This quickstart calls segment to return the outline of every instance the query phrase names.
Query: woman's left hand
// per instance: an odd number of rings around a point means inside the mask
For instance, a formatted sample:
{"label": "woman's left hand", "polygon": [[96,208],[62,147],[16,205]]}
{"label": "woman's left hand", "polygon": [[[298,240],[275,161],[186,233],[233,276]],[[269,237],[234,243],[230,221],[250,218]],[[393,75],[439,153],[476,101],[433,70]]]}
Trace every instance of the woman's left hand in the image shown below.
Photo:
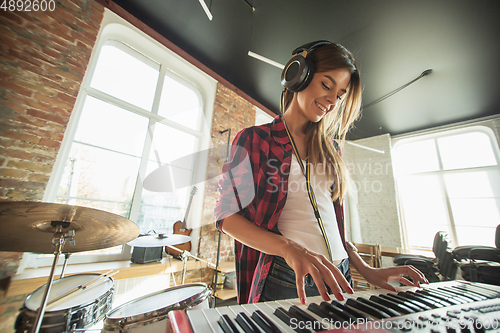
{"label": "woman's left hand", "polygon": [[[380,268],[365,267],[361,273],[370,284],[393,291],[397,291],[395,289],[389,282],[396,281],[408,286],[420,287],[421,282],[427,284],[429,283],[424,274],[413,266],[409,265],[405,266],[401,266]],[[411,281],[407,279],[407,277],[411,278]]]}

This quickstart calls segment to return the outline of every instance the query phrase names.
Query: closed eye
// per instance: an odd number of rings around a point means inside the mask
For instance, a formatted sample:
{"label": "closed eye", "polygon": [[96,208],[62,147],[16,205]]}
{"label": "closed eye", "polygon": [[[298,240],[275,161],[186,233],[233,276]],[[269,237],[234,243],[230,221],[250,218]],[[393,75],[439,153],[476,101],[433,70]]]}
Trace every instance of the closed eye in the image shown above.
{"label": "closed eye", "polygon": [[330,90],[330,87],[324,83],[322,83],[323,87],[328,90]]}

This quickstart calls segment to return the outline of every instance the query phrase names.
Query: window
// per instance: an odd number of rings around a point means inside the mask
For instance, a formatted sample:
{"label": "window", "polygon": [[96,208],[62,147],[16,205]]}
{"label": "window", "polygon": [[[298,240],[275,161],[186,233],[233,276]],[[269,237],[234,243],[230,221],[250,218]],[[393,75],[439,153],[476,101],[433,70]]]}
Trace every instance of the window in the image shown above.
{"label": "window", "polygon": [[[192,188],[194,177],[206,171],[206,164],[196,160],[196,152],[208,148],[208,127],[210,123],[216,84],[214,80],[147,37],[115,15],[107,11],[98,41],[95,48],[47,190],[43,201],[95,208],[125,217],[135,222],[140,228],[141,233],[154,232],[171,234],[173,224],[184,217]],[[150,192],[142,186],[145,177],[161,166],[182,159],[183,163],[171,166],[176,169],[172,192]],[[130,258],[130,246],[120,246],[113,248],[78,254],[69,262],[106,261]],[[39,256],[36,266],[50,264],[53,256]],[[191,208],[197,214],[190,213],[194,220],[201,215],[201,200]]]}
{"label": "window", "polygon": [[464,245],[494,245],[495,228],[500,222],[500,161],[498,147],[494,134],[489,128],[476,126],[465,129],[451,131],[409,139],[404,139],[395,144],[393,152],[397,184],[407,243],[410,248],[432,248],[433,238],[437,231],[446,231],[454,240],[455,246]]}

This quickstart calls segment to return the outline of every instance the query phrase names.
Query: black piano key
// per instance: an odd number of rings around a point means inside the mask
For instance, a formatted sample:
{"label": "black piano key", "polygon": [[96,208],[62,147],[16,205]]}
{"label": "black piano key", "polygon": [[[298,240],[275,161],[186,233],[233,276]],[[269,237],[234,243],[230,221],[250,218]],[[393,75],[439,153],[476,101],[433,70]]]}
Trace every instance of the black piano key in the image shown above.
{"label": "black piano key", "polygon": [[406,292],[412,295],[413,295],[418,298],[425,299],[430,301],[435,302],[436,306],[447,307],[454,305],[454,304],[427,294],[419,294],[415,292],[411,291],[408,291]]}
{"label": "black piano key", "polygon": [[358,297],[357,300],[364,303],[369,305],[380,310],[381,311],[385,312],[390,317],[395,317],[400,315],[401,314],[395,311],[391,308],[378,303],[371,300],[367,299],[363,297]]}
{"label": "black piano key", "polygon": [[449,300],[454,300],[452,301],[457,302],[460,304],[466,304],[472,302],[473,302],[473,300],[462,296],[463,295],[456,295],[440,289],[434,288],[428,288],[423,290],[432,294],[439,295]]}
{"label": "black piano key", "polygon": [[310,303],[308,307],[308,310],[322,318],[324,318],[331,322],[335,323],[336,322],[343,322],[346,321],[334,313],[326,310],[326,309],[319,306],[318,304],[314,303]]}
{"label": "black piano key", "polygon": [[441,300],[453,305],[458,305],[463,304],[463,302],[439,293],[434,291],[422,289],[420,290],[418,290],[414,293],[427,295]]}
{"label": "black piano key", "polygon": [[379,295],[380,297],[395,301],[395,302],[399,302],[411,308],[416,312],[427,311],[425,310],[430,310],[431,308],[424,304],[410,299],[405,298],[395,294],[390,293],[388,294],[383,294]]}
{"label": "black piano key", "polygon": [[292,315],[286,310],[282,307],[277,307],[274,312],[274,315],[280,319],[286,324],[299,333],[311,333],[311,331],[307,329],[303,328],[299,328],[298,322],[300,321],[296,318],[296,317]]}
{"label": "black piano key", "polygon": [[451,286],[447,287],[440,287],[437,289],[442,289],[449,292],[459,295],[465,296],[471,298],[475,301],[487,300],[487,297],[471,292],[465,291],[467,290],[462,290],[455,288],[452,287],[454,286]]}
{"label": "black piano key", "polygon": [[243,330],[246,333],[260,333],[260,331],[254,323],[248,316],[245,312],[241,312],[239,313],[238,313],[235,320]]}
{"label": "black piano key", "polygon": [[225,314],[224,314],[219,318],[218,323],[219,325],[222,329],[224,333],[239,333],[239,331],[229,316]]}
{"label": "black piano key", "polygon": [[352,298],[349,298],[346,302],[346,304],[356,309],[364,312],[378,319],[383,319],[390,318],[390,316],[386,313],[377,309],[376,308]]}
{"label": "black piano key", "polygon": [[488,299],[498,297],[498,293],[492,291],[487,289],[481,288],[477,286],[465,284],[457,284],[459,285],[454,285],[451,287],[458,289],[467,291],[472,292],[475,294],[479,294],[479,295],[487,298]]}
{"label": "black piano key", "polygon": [[401,314],[411,314],[416,312],[410,308],[402,303],[398,303],[388,299],[385,299],[381,297],[374,295],[372,295],[369,299],[377,303],[393,309]]}
{"label": "black piano key", "polygon": [[436,304],[436,302],[427,299],[423,297],[418,297],[411,293],[408,293],[407,291],[405,292],[399,292],[398,295],[404,298],[405,298],[417,301],[426,305],[432,309],[433,309],[444,307],[440,304]]}
{"label": "black piano key", "polygon": [[331,303],[331,304],[336,306],[348,312],[354,316],[358,319],[361,319],[365,321],[370,321],[373,319],[368,316],[357,310],[349,306],[347,306],[343,304],[336,300],[332,300]]}
{"label": "black piano key", "polygon": [[355,323],[357,322],[357,318],[350,313],[329,303],[325,301],[324,301],[320,303],[320,306],[330,312],[340,317],[344,322]]}
{"label": "black piano key", "polygon": [[433,289],[436,290],[438,292],[448,295],[453,298],[458,300],[462,300],[464,302],[463,304],[473,303],[477,300],[475,299],[466,293],[458,293],[448,290],[445,288],[438,287],[438,288]]}
{"label": "black piano key", "polygon": [[252,314],[251,318],[267,333],[282,333],[280,329],[261,311],[259,310],[255,310]]}
{"label": "black piano key", "polygon": [[296,305],[292,305],[289,309],[289,313],[294,316],[300,321],[306,323],[307,327],[312,327],[314,331],[319,332],[319,331],[323,331],[326,329],[323,329],[322,324],[318,321],[312,316],[297,306]]}

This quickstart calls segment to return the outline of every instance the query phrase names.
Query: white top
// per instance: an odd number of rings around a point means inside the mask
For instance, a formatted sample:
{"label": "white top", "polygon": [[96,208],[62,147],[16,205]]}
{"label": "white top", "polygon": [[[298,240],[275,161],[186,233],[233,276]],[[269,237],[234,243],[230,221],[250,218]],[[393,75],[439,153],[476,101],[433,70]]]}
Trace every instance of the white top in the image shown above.
{"label": "white top", "polygon": [[[307,192],[307,183],[295,156],[293,154],[288,183],[288,192],[286,202],[278,221],[278,228],[282,235],[296,242],[310,250],[317,252],[329,257],[328,250]],[[314,167],[311,164],[311,182],[325,231],[330,244],[333,261],[342,260],[348,256],[343,246],[339,231],[333,204],[331,198],[330,190],[332,182],[328,182],[327,175],[322,171],[321,167]]]}

